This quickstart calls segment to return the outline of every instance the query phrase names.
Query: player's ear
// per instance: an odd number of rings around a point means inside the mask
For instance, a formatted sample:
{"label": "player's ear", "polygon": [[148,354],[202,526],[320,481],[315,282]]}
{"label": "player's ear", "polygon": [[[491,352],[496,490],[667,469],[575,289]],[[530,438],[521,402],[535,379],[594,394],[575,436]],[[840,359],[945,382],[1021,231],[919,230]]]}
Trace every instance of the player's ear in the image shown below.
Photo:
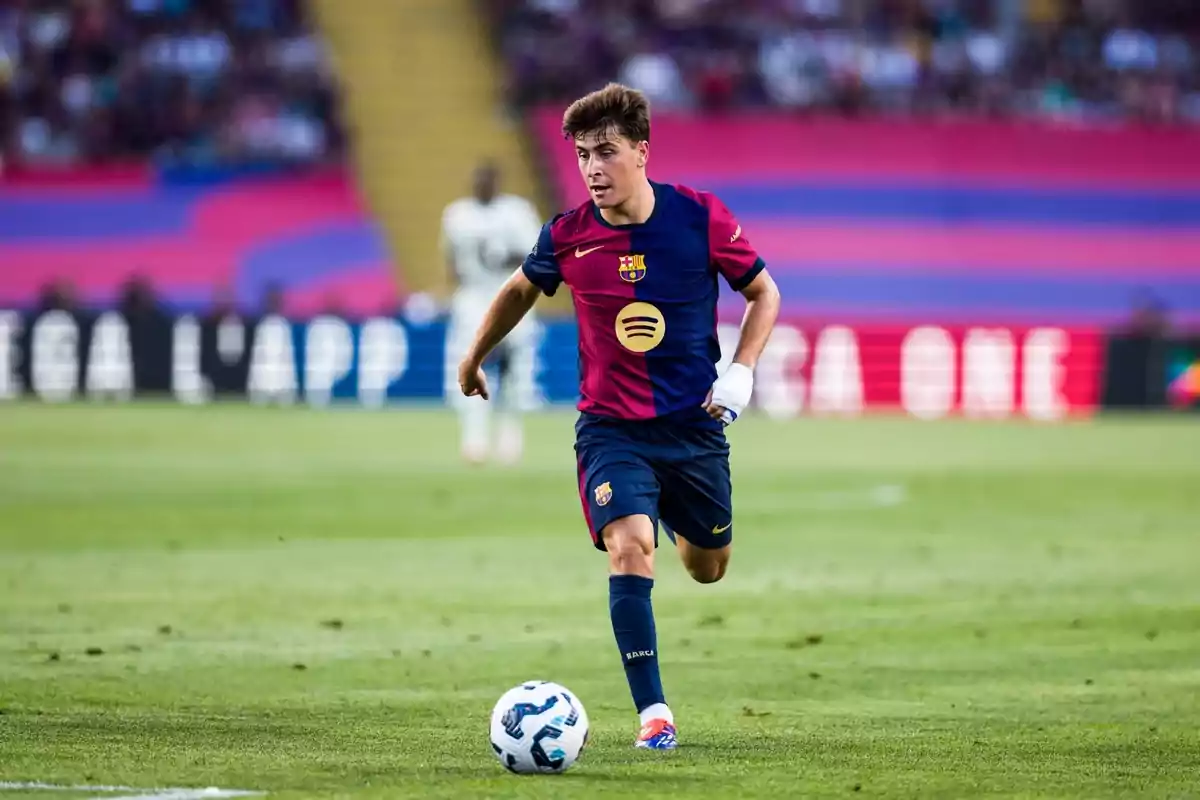
{"label": "player's ear", "polygon": [[649,145],[647,141],[640,141],[635,144],[635,150],[637,154],[637,164],[639,168],[644,168],[648,160]]}

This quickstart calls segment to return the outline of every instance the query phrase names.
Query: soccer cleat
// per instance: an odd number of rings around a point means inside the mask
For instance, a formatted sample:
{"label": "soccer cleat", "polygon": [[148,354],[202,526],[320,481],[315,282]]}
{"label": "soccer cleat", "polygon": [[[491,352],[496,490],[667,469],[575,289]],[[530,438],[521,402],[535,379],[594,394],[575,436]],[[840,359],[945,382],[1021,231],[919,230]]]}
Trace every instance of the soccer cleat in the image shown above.
{"label": "soccer cleat", "polygon": [[641,729],[635,747],[639,748],[657,750],[674,750],[677,746],[676,729],[673,724],[662,719],[655,719],[645,724]]}

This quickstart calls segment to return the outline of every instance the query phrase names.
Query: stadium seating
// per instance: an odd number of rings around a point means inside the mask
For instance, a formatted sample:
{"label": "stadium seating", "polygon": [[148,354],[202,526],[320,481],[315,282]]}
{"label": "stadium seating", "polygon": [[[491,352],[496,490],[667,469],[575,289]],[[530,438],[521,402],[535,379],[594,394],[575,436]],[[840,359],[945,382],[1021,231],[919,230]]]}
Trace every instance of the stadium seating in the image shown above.
{"label": "stadium seating", "polygon": [[[339,68],[339,77],[349,89],[346,113],[355,127],[354,169],[387,238],[389,250],[402,265],[404,285],[412,291],[443,289],[447,276],[439,243],[441,216],[445,205],[470,191],[472,170],[486,157],[502,166],[504,189],[538,200],[537,181],[518,126],[508,124],[495,113],[500,95],[498,66],[487,47],[487,29],[473,0],[354,0],[321,0],[312,4]],[[417,80],[396,80],[399,75],[420,76]]]}
{"label": "stadium seating", "polygon": [[283,295],[285,309],[302,314],[328,306],[352,315],[394,308],[398,287],[382,236],[341,164],[343,137],[339,104],[322,43],[296,0],[233,4],[206,0],[180,0],[170,3],[15,3],[0,10],[0,149],[0,305],[28,307],[49,283],[64,283],[84,305],[104,304],[116,296],[127,277],[142,275],[171,306],[205,307],[214,295],[229,292],[246,309],[259,307],[268,293]]}
{"label": "stadium seating", "polygon": [[769,107],[800,113],[1046,117],[1085,122],[1132,120],[1171,124],[1200,122],[1200,74],[1196,73],[1200,4],[1162,0],[1112,0],[1103,3],[1074,0],[913,0],[907,3],[884,0],[487,0],[499,46],[509,60],[509,100],[522,108],[569,100],[612,78],[645,91],[657,109],[719,111]]}
{"label": "stadium seating", "polygon": [[225,175],[204,174],[202,182],[189,181],[187,173],[99,169],[60,176],[34,175],[0,185],[0,273],[0,306],[27,306],[46,285],[67,278],[82,304],[108,304],[132,274],[148,279],[165,302],[179,308],[205,308],[217,294],[228,290],[246,310],[260,308],[269,289],[283,289],[286,311],[305,314],[333,307],[350,316],[394,310],[397,288],[380,231],[365,210],[352,183],[342,170],[297,176]]}
{"label": "stadium seating", "polygon": [[[1147,290],[1183,321],[1200,317],[1200,132],[1182,125],[1200,109],[1189,40],[1196,14],[1181,12],[1166,33],[1142,36],[1084,19],[1031,20],[992,82],[983,78],[991,22],[970,3],[940,4],[946,18],[843,20],[853,4],[633,2],[498,0],[484,4],[509,72],[498,76],[474,0],[428,0],[403,6],[378,0],[368,14],[339,0],[315,1],[312,21],[295,0],[270,0],[242,7],[209,0],[182,0],[168,4],[91,3],[72,13],[54,13],[55,4],[15,4],[0,13],[0,137],[7,150],[0,174],[0,305],[30,305],[46,284],[67,278],[85,303],[106,303],[132,273],[146,275],[169,304],[196,308],[227,289],[247,308],[259,306],[269,289],[282,289],[290,312],[307,313],[326,307],[361,316],[393,307],[402,292],[440,286],[443,273],[435,226],[443,203],[467,189],[469,171],[480,155],[496,155],[509,166],[507,186],[541,200],[526,150],[493,103],[504,89],[526,116],[556,196],[545,213],[582,197],[573,159],[557,132],[562,101],[609,78],[648,78],[655,70],[631,68],[627,46],[660,47],[681,65],[705,64],[678,93],[656,88],[653,176],[715,190],[741,215],[784,286],[791,311],[811,319],[1108,322],[1123,318]],[[837,71],[817,69],[819,103],[781,96],[780,52],[831,55],[830,42],[842,33],[861,43],[867,30],[897,61],[913,36],[929,70],[908,84],[865,73],[862,96],[849,105]],[[1086,29],[1086,49],[1104,60],[1103,83],[1090,94],[1081,82],[1054,89],[1053,51],[1026,58],[1046,31],[1064,34]],[[318,24],[352,100],[342,112],[313,23]],[[1080,131],[1078,122],[1116,117],[1156,121],[1156,126]],[[948,81],[957,47],[972,58],[970,87]],[[342,113],[355,124],[355,180],[344,161]],[[418,64],[424,80],[394,86],[401,57]],[[719,57],[733,52],[741,59],[723,84]],[[604,16],[605,26],[580,26],[571,11]],[[1009,121],[963,121],[984,112],[1004,112]],[[716,25],[741,7],[746,12],[738,27]],[[979,102],[1002,83],[1000,106]],[[1162,25],[1142,11],[1133,24]],[[410,270],[398,286],[395,260]]]}

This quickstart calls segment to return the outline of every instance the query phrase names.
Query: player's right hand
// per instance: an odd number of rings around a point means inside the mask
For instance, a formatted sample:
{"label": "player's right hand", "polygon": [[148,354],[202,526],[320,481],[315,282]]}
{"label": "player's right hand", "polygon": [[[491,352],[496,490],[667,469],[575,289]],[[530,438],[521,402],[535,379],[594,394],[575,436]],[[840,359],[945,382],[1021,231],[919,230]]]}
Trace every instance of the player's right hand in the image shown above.
{"label": "player's right hand", "polygon": [[704,404],[705,409],[711,416],[727,425],[732,424],[745,409],[749,403],[753,391],[754,377],[753,370],[742,364],[733,361],[714,383]]}
{"label": "player's right hand", "polygon": [[467,359],[460,363],[458,374],[459,382],[463,394],[468,397],[480,396],[485,400],[489,399],[486,377],[483,368],[471,359]]}

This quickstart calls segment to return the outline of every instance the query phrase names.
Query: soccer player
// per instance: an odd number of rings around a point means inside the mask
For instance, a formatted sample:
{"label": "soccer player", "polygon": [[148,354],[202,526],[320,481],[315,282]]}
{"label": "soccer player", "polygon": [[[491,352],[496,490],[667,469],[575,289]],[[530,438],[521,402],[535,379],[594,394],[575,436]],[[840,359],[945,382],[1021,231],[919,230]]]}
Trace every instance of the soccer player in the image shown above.
{"label": "soccer player", "polygon": [[[701,584],[720,581],[729,563],[734,522],[728,444],[723,427],[736,420],[751,398],[754,368],[776,320],[780,303],[779,291],[732,213],[711,194],[648,180],[650,125],[648,104],[643,94],[615,83],[575,101],[564,113],[562,131],[574,146],[590,200],[546,223],[533,250],[496,296],[458,373],[465,396],[489,396],[481,364],[533,305],[539,293],[553,295],[563,282],[571,288],[578,319],[581,380],[576,442],[579,493],[594,546],[608,554],[611,622],[641,726],[635,746],[660,750],[676,747],[675,720],[663,694],[651,600],[658,525],[662,525],[691,576]],[[739,342],[728,369],[718,377],[719,345],[715,334],[719,276],[748,301]]]}
{"label": "soccer player", "polygon": [[483,163],[475,169],[472,195],[455,200],[442,213],[441,244],[455,290],[452,297],[446,352],[447,395],[460,416],[460,450],[465,461],[478,464],[488,460],[494,452],[503,463],[519,461],[523,447],[522,413],[538,404],[535,377],[538,338],[537,323],[531,316],[523,319],[487,366],[498,366],[501,382],[501,412],[498,416],[494,449],[491,406],[479,398],[463,397],[456,382],[456,366],[465,355],[493,297],[537,240],[542,223],[536,210],[526,198],[499,192],[499,169],[491,163]]}

